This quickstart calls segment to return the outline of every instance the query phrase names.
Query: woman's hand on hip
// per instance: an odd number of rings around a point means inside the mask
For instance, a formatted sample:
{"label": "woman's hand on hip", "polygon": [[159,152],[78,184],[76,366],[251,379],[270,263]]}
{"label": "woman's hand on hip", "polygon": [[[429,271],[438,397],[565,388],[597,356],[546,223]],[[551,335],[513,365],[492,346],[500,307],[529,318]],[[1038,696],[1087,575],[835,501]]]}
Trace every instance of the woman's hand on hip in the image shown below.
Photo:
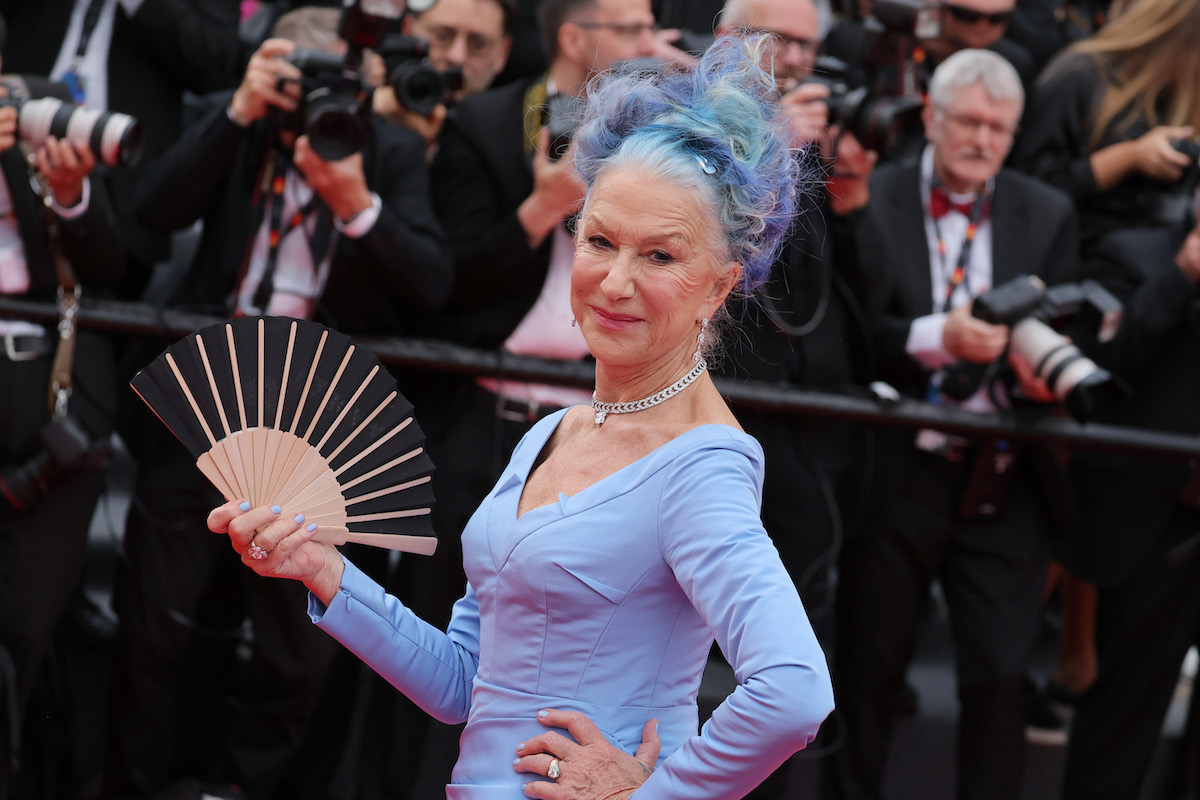
{"label": "woman's hand on hip", "polygon": [[642,742],[633,756],[613,746],[595,724],[581,712],[550,710],[539,711],[538,720],[545,726],[566,729],[573,739],[551,731],[520,744],[515,751],[514,770],[549,777],[552,781],[532,781],[524,786],[526,796],[551,800],[626,800],[648,778],[658,760],[660,749],[656,719],[649,720],[643,730]]}

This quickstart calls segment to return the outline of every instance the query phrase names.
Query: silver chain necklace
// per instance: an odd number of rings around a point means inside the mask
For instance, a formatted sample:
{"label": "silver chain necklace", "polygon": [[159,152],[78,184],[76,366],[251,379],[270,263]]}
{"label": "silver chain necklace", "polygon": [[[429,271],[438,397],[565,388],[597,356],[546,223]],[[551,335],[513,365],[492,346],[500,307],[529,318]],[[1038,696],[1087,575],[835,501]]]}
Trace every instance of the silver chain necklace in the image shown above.
{"label": "silver chain necklace", "polygon": [[598,401],[594,391],[591,405],[594,411],[594,424],[597,428],[602,425],[608,414],[616,414],[634,412],[644,410],[659,404],[677,394],[689,385],[704,372],[707,366],[706,362],[702,357],[697,362],[693,369],[675,383],[652,395],[636,401],[617,403],[607,403]]}

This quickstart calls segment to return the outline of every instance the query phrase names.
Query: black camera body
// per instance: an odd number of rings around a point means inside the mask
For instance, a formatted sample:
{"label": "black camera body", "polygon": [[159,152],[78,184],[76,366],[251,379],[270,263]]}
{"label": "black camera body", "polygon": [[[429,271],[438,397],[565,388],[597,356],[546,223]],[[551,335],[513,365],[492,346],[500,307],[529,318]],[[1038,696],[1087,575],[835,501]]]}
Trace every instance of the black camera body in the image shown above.
{"label": "black camera body", "polygon": [[897,85],[886,90],[886,93],[898,96],[915,96],[921,93],[912,52],[915,40],[936,38],[940,32],[940,4],[923,0],[875,0],[871,15],[862,21],[856,49],[855,60],[870,72],[874,73],[889,65],[897,65]]}
{"label": "black camera body", "polygon": [[1083,422],[1090,418],[1103,398],[1123,388],[1113,375],[1093,362],[1058,329],[1070,324],[1095,331],[1097,340],[1104,343],[1114,336],[1121,323],[1123,308],[1120,302],[1097,282],[1090,280],[1047,288],[1039,278],[1027,275],[1018,277],[975,298],[971,315],[988,323],[1007,325],[1010,329],[1009,350],[1022,357],[1077,421]]}
{"label": "black camera body", "polygon": [[38,434],[43,448],[36,455],[23,463],[0,470],[0,505],[20,514],[28,512],[56,485],[66,478],[86,469],[103,469],[108,463],[110,450],[107,444],[94,442],[86,430],[70,414],[47,423]]}
{"label": "black camera body", "polygon": [[429,45],[427,41],[418,37],[401,34],[392,34],[385,39],[380,50],[387,66],[388,83],[395,93],[398,102],[411,112],[426,116],[438,105],[452,106],[453,95],[463,89],[463,74],[461,68],[455,67],[442,71],[435,69],[428,61]]}
{"label": "black camera body", "polygon": [[548,151],[549,159],[557,161],[565,154],[578,127],[583,112],[583,99],[564,93],[559,93],[547,101],[546,119],[550,140]]}
{"label": "black camera body", "polygon": [[913,55],[917,40],[935,38],[940,30],[940,5],[922,0],[876,0],[870,16],[862,20],[846,18],[826,38],[827,50],[815,60],[813,81],[830,86],[829,119],[851,133],[866,147],[877,152],[886,159],[922,140],[923,131],[922,112],[924,97],[919,65]]}
{"label": "black camera body", "polygon": [[1191,162],[1178,181],[1168,184],[1155,186],[1157,190],[1149,199],[1147,206],[1150,224],[1157,224],[1171,226],[1190,222],[1196,201],[1197,188],[1200,184],[1200,138],[1173,138],[1168,141],[1174,149],[1188,157]]}
{"label": "black camera body", "polygon": [[829,86],[830,94],[826,101],[829,123],[839,125],[843,130],[852,134],[866,149],[876,151],[884,158],[908,134],[915,134],[923,131],[922,111],[924,103],[920,96],[902,95],[890,95],[874,92],[865,86],[852,87],[848,79],[848,66],[840,60],[830,56],[821,56],[817,59],[814,75],[809,81]]}
{"label": "black camera body", "polygon": [[1199,161],[1200,163],[1200,140],[1195,139],[1173,138],[1169,140],[1173,148],[1189,157],[1193,162],[1193,169]]}
{"label": "black camera body", "polygon": [[6,76],[0,80],[8,92],[0,98],[0,107],[15,107],[18,114],[18,137],[35,149],[41,146],[50,135],[80,147],[89,147],[97,161],[111,167],[133,165],[141,154],[142,127],[135,118],[127,114],[89,109],[55,97],[31,97],[28,85],[24,80],[15,76]]}
{"label": "black camera body", "polygon": [[399,17],[404,5],[380,0],[347,0],[339,20],[338,36],[348,44],[346,53],[341,56],[309,48],[297,48],[287,59],[301,71],[301,98],[296,111],[284,116],[283,128],[299,135],[307,135],[314,151],[325,161],[336,161],[360,151],[366,139],[371,108],[371,93],[363,72],[363,54],[366,49],[380,50],[392,23]]}
{"label": "black camera body", "polygon": [[287,59],[301,71],[301,98],[297,109],[284,117],[283,128],[298,135],[307,135],[314,151],[325,161],[336,161],[360,151],[365,141],[370,103],[367,88],[358,73],[348,66],[344,58],[321,50],[297,47]]}

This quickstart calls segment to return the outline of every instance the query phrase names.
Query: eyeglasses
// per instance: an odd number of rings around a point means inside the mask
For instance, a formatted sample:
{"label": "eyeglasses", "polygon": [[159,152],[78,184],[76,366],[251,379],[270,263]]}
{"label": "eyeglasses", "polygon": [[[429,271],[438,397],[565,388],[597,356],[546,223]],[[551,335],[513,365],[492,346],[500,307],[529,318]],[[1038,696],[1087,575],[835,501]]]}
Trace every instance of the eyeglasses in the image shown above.
{"label": "eyeglasses", "polygon": [[488,55],[499,43],[498,39],[476,32],[463,31],[453,27],[444,25],[426,25],[424,30],[431,45],[443,49],[450,49],[461,35],[465,38],[468,57],[482,57]]}
{"label": "eyeglasses", "polygon": [[794,45],[799,48],[800,52],[805,55],[815,54],[819,46],[819,40],[793,36],[767,28],[740,28],[742,32],[747,35],[763,34],[771,36],[777,45],[785,50]]}
{"label": "eyeglasses", "polygon": [[659,26],[652,22],[628,22],[630,23],[582,21],[572,23],[581,28],[588,29],[600,29],[611,30],[619,36],[632,39],[641,37],[647,33],[653,35],[659,31]]}
{"label": "eyeglasses", "polygon": [[969,115],[953,112],[939,105],[938,110],[945,119],[955,125],[972,133],[976,133],[982,128],[986,128],[994,135],[999,138],[1010,138],[1016,135],[1019,129],[1017,125],[1007,125],[997,122],[985,120]]}
{"label": "eyeglasses", "polygon": [[1012,10],[988,13],[952,4],[944,4],[943,8],[956,20],[965,24],[972,25],[984,20],[991,26],[1000,26],[1007,25],[1014,15]]}

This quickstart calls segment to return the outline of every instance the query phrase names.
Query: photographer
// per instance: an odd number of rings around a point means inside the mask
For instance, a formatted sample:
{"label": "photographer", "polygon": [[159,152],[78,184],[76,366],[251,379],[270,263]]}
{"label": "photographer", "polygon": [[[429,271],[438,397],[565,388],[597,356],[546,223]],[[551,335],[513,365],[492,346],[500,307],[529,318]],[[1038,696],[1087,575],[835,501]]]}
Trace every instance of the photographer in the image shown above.
{"label": "photographer", "polygon": [[[1079,513],[1076,568],[1099,587],[1095,634],[1098,663],[1095,683],[1078,699],[1065,765],[1062,796],[1068,800],[1096,797],[1129,800],[1141,797],[1186,653],[1200,641],[1200,481],[1194,462],[1151,460],[1118,455],[1080,452],[1073,455],[1070,470],[1077,493]],[[1095,360],[1127,380],[1133,391],[1128,401],[1102,407],[1096,419],[1109,424],[1196,436],[1200,431],[1200,231],[1194,210],[1175,225],[1113,231],[1101,237],[1087,271],[1125,304],[1123,321],[1115,336],[1106,344],[1080,340]],[[1184,786],[1196,787],[1195,758],[1190,759],[1191,776],[1182,774],[1197,743],[1186,739],[1177,747],[1179,774],[1162,785],[1163,797],[1193,796]],[[1187,726],[1194,734],[1197,718]]]}
{"label": "photographer", "polygon": [[1015,7],[1015,0],[957,0],[929,3],[918,0],[862,0],[829,31],[823,43],[823,62],[831,58],[844,72],[844,81],[854,88],[864,88],[895,105],[897,129],[889,147],[879,148],[882,161],[917,160],[926,143],[917,116],[908,113],[912,105],[919,107],[926,96],[931,76],[941,62],[962,49],[989,49],[1001,55],[1016,69],[1024,87],[1028,87],[1036,75],[1032,58],[1024,48],[1004,36]]}
{"label": "photographer", "polygon": [[[431,208],[423,145],[419,137],[364,110],[368,88],[359,75],[348,82],[344,74],[358,55],[339,38],[339,10],[307,7],[286,14],[251,59],[237,92],[213,97],[213,109],[149,170],[137,197],[140,217],[154,229],[177,230],[203,219],[203,231],[194,260],[174,291],[173,306],[214,314],[269,314],[315,319],[348,334],[405,335],[411,314],[435,311],[448,295],[453,274],[449,250]],[[226,788],[237,783],[252,797],[268,797],[285,773],[320,693],[334,645],[313,631],[294,588],[240,574],[232,579],[222,571],[238,559],[203,533],[204,508],[219,499],[182,447],[130,396],[128,440],[140,467],[126,529],[124,561],[119,565],[114,602],[121,623],[112,670],[107,791],[117,797],[151,797],[179,777],[174,746],[185,658],[206,595],[219,590],[223,609],[242,601],[254,634],[246,674],[205,678],[236,697],[233,720],[221,720],[212,739],[228,742],[229,752],[204,765],[206,754],[191,754],[188,766],[212,772]],[[162,346],[152,342],[145,364]],[[231,626],[238,631],[243,619],[235,614]],[[332,114],[332,132],[320,123]]]}
{"label": "photographer", "polygon": [[[45,797],[63,789],[72,778],[54,730],[51,741],[42,741],[34,734],[47,726],[25,728],[24,718],[57,625],[78,584],[85,554],[89,522],[102,489],[106,454],[101,445],[113,428],[117,381],[111,342],[80,330],[74,340],[75,356],[67,372],[69,391],[64,415],[54,407],[58,395],[50,391],[59,338],[54,326],[9,318],[0,319],[0,596],[0,688],[0,721],[0,797]],[[124,248],[114,232],[113,212],[103,184],[89,179],[97,160],[89,148],[51,137],[39,144],[21,139],[15,96],[26,84],[31,95],[71,100],[65,85],[31,79],[21,81],[5,76],[0,92],[0,292],[6,296],[52,303],[60,286],[78,280],[85,297],[115,284],[123,271]],[[45,179],[49,212],[31,186],[31,175]],[[62,781],[57,787],[39,783],[49,774]],[[34,144],[30,166],[21,150]],[[64,258],[65,269],[59,270],[56,252]]]}
{"label": "photographer", "polygon": [[1036,84],[1027,123],[1014,152],[1014,165],[1059,187],[1072,196],[1079,212],[1085,260],[1096,252],[1098,238],[1115,227],[1182,223],[1192,200],[1180,179],[1196,158],[1193,140],[1192,155],[1183,152],[1200,127],[1200,53],[1194,45],[1200,38],[1200,5],[1192,0],[1138,0],[1092,36],[1072,46],[1048,66]]}
{"label": "photographer", "polygon": [[[841,562],[835,683],[847,721],[847,745],[834,757],[840,798],[878,798],[891,735],[891,700],[902,687],[931,582],[938,579],[949,608],[960,703],[957,758],[958,798],[1020,797],[1025,743],[1025,674],[1030,650],[1039,628],[1040,597],[1048,561],[1049,521],[1037,495],[1039,479],[1030,468],[1034,462],[1004,443],[902,429],[879,432],[874,489],[859,536],[847,541]],[[1021,113],[1024,95],[1018,75],[1002,57],[985,50],[963,50],[944,61],[934,74],[924,118],[929,143],[918,165],[889,164],[874,171],[866,214],[858,230],[863,289],[878,359],[878,374],[906,396],[988,412],[1012,399],[1001,385],[990,391],[988,376],[1001,368],[1009,337],[1008,326],[987,323],[969,313],[975,297],[1026,272],[1053,283],[1074,279],[1077,247],[1076,223],[1069,199],[1060,192],[1002,167]],[[1047,386],[1029,384],[1025,394],[1044,398]]]}
{"label": "photographer", "polygon": [[470,96],[487,89],[504,67],[512,48],[517,12],[515,0],[438,0],[431,8],[405,17],[405,33],[428,43],[427,66],[441,75],[459,74],[460,87],[447,91],[446,102],[440,102],[427,112],[406,107],[391,85],[383,85],[376,89],[373,99],[376,112],[419,133],[432,148],[438,139],[449,107]]}
{"label": "photographer", "polygon": [[141,159],[118,170],[92,177],[107,182],[129,263],[117,292],[122,299],[139,299],[156,264],[170,257],[171,238],[163,232],[150,230],[135,217],[134,194],[147,165],[174,143],[182,133],[187,95],[227,89],[237,85],[239,0],[0,0],[0,11],[6,18],[10,34],[3,49],[7,68],[21,74],[44,75],[70,86],[73,101],[90,110],[126,113],[139,121],[143,130]]}

